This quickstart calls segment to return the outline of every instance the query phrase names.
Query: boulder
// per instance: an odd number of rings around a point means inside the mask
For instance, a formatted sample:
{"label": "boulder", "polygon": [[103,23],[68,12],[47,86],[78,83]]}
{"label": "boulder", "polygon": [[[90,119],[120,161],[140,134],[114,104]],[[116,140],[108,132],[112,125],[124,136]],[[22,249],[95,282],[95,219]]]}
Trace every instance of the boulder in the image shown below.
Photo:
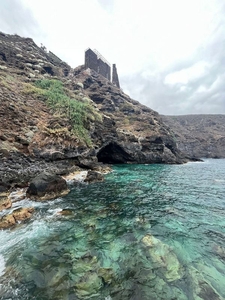
{"label": "boulder", "polygon": [[10,215],[3,216],[0,220],[0,229],[6,229],[16,224],[16,221],[12,214],[8,214]]}
{"label": "boulder", "polygon": [[32,215],[33,211],[34,213],[34,208],[30,207],[31,208],[20,208],[13,211],[13,217],[14,217],[16,221],[22,221],[26,219],[29,219]]}
{"label": "boulder", "polygon": [[89,170],[85,179],[84,182],[89,182],[87,183],[94,182],[100,182],[104,180],[104,176],[100,173],[96,171]]}
{"label": "boulder", "polygon": [[0,196],[0,211],[2,211],[2,210],[10,208],[12,206],[12,202],[11,201],[8,197],[8,193],[1,193]]}
{"label": "boulder", "polygon": [[88,272],[81,278],[81,280],[77,283],[75,284],[76,292],[78,297],[83,299],[83,297],[87,297],[92,295],[93,294],[97,295],[97,294],[103,285],[102,278],[97,275],[96,273]]}
{"label": "boulder", "polygon": [[47,200],[56,198],[60,196],[66,195],[69,191],[67,184],[65,179],[58,175],[46,172],[43,172],[34,178],[31,182],[28,188],[26,193],[27,197],[37,200]]}
{"label": "boulder", "polygon": [[0,229],[6,229],[11,227],[15,225],[20,221],[23,221],[30,218],[31,217],[34,210],[34,208],[30,207],[28,208],[20,208],[15,210],[10,214],[6,215],[1,218],[0,219]]}
{"label": "boulder", "polygon": [[219,293],[206,278],[204,278],[202,273],[201,273],[195,268],[191,266],[190,268],[189,266],[189,276],[191,280],[192,291],[193,295],[190,295],[192,299],[207,300],[220,300],[225,299]]}
{"label": "boulder", "polygon": [[100,276],[103,280],[104,283],[109,284],[111,284],[114,280],[115,282],[115,276],[114,272],[112,268],[99,268],[98,272],[98,276]]}

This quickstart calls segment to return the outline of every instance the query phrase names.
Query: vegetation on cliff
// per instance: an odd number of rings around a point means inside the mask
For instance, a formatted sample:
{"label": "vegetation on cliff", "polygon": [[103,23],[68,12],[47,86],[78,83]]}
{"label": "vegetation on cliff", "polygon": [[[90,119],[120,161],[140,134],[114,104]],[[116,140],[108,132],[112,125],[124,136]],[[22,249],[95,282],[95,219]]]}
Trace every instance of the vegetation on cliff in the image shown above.
{"label": "vegetation on cliff", "polygon": [[[58,80],[48,79],[40,79],[36,81],[35,80],[34,85],[29,84],[25,84],[25,87],[23,93],[27,95],[31,94],[35,95],[39,98],[43,99],[46,103],[52,110],[55,115],[59,118],[67,118],[72,127],[71,133],[75,134],[77,136],[90,147],[92,144],[88,131],[90,127],[90,122],[101,121],[101,116],[94,107],[90,103],[90,99],[86,97],[82,97],[74,94],[67,90],[68,94],[70,92],[70,98],[67,94],[62,81]],[[56,128],[48,131],[51,133],[58,133],[63,131],[67,131],[67,128]]]}

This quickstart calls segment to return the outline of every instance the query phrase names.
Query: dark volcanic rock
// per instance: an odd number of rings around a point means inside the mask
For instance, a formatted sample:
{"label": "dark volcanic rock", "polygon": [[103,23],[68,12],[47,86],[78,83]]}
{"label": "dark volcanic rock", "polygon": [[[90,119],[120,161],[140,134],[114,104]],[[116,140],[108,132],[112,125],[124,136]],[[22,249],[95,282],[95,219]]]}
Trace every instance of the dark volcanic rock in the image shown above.
{"label": "dark volcanic rock", "polygon": [[37,200],[46,200],[55,198],[68,193],[69,192],[66,181],[61,176],[54,174],[49,173],[47,172],[43,172],[33,179],[29,186],[27,190],[27,196],[33,199],[33,198]]}

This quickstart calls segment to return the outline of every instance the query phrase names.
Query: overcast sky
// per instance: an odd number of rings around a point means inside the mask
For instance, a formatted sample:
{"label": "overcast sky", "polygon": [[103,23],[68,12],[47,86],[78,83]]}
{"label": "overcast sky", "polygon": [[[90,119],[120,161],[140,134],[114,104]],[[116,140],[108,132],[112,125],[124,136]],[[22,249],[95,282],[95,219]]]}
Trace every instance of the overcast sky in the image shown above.
{"label": "overcast sky", "polygon": [[176,115],[181,114],[212,113],[225,113],[225,0],[62,0],[0,0],[0,31],[33,38],[37,45],[43,44],[50,50],[73,67],[84,64],[84,50],[89,47],[97,50],[111,63],[116,63],[122,89],[132,97],[162,114]]}

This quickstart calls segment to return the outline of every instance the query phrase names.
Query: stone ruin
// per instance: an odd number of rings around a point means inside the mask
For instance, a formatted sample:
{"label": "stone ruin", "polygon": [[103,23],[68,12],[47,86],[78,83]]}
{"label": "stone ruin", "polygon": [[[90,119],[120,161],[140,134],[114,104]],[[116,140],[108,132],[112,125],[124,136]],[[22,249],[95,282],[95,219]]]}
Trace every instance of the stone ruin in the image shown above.
{"label": "stone ruin", "polygon": [[[89,68],[93,70],[104,77],[110,81],[111,81],[111,66],[109,62],[95,49],[93,50],[89,48],[85,51],[85,67],[86,69]],[[112,73],[112,83],[119,88],[120,88],[119,79],[117,72],[116,64],[113,64]]]}

